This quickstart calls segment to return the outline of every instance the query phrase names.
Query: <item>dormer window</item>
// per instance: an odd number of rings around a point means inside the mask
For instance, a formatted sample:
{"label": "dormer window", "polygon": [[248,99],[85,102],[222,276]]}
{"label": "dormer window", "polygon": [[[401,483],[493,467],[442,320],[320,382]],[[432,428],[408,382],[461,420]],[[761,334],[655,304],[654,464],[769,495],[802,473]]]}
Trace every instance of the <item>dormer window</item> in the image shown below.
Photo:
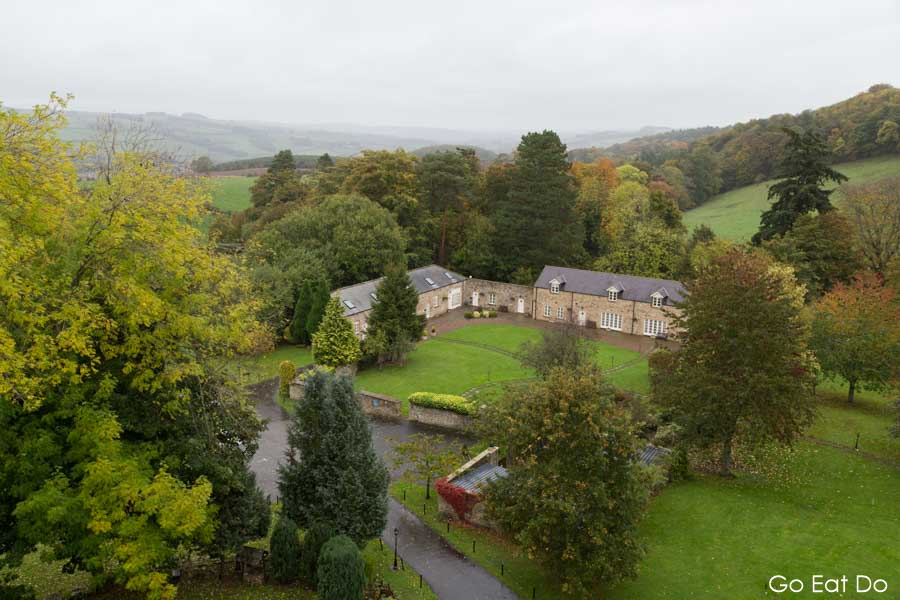
{"label": "dormer window", "polygon": [[559,281],[554,279],[550,281],[550,291],[551,293],[556,294],[560,293],[560,283]]}
{"label": "dormer window", "polygon": [[663,300],[661,296],[657,296],[655,295],[651,297],[651,305],[656,308],[658,308],[662,306],[663,302]]}
{"label": "dormer window", "polygon": [[612,289],[608,290],[608,300],[611,301],[617,301],[619,296],[619,291],[617,290]]}
{"label": "dormer window", "polygon": [[668,295],[667,291],[663,287],[652,294],[651,295],[651,303],[652,307],[659,308],[663,306],[665,299]]}

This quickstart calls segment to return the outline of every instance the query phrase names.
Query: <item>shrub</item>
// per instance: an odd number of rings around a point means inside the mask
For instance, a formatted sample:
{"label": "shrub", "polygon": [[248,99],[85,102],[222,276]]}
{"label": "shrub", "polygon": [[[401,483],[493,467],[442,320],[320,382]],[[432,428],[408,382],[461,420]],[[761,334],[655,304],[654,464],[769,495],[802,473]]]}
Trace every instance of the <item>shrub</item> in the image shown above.
{"label": "shrub", "polygon": [[488,313],[488,317],[491,318],[496,318],[498,315],[497,311],[489,311]]}
{"label": "shrub", "polygon": [[480,318],[482,315],[482,313],[478,311],[476,311],[473,313],[473,317],[476,318]]}
{"label": "shrub", "polygon": [[474,416],[477,412],[477,407],[473,402],[466,398],[461,396],[446,394],[439,394],[427,392],[417,392],[410,395],[408,399],[411,404],[428,408],[432,408],[446,410],[463,415]]}
{"label": "shrub", "polygon": [[280,388],[279,392],[282,397],[288,396],[291,382],[296,371],[295,365],[290,360],[284,360],[279,364],[280,384]]}
{"label": "shrub", "polygon": [[671,481],[680,481],[690,478],[690,463],[687,451],[682,445],[673,451],[670,458],[669,473],[669,477]]}
{"label": "shrub", "polygon": [[280,583],[289,583],[297,579],[300,573],[300,562],[301,548],[298,528],[291,518],[282,516],[277,522],[270,541],[270,547],[272,574],[274,580]]}
{"label": "shrub", "polygon": [[308,529],[303,539],[300,566],[300,576],[314,587],[317,585],[317,577],[318,559],[322,548],[328,540],[335,536],[335,530],[329,525],[324,523],[314,523]]}
{"label": "shrub", "polygon": [[332,538],[323,546],[319,557],[317,570],[318,580],[317,591],[319,600],[362,600],[366,581],[364,561],[357,545],[347,536],[340,535]]}
{"label": "shrub", "polygon": [[469,319],[473,318],[473,312],[469,311],[468,311],[464,313],[464,318]]}

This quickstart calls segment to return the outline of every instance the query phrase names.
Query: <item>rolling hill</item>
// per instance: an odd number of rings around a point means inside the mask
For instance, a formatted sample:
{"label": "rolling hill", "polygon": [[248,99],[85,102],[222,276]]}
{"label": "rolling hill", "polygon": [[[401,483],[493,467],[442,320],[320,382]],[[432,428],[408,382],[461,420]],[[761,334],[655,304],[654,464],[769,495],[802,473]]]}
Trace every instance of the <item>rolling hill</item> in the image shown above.
{"label": "rolling hill", "polygon": [[[739,188],[716,196],[702,206],[684,213],[684,222],[689,230],[701,224],[707,224],[720,237],[735,241],[746,241],[758,230],[760,214],[770,206],[767,197],[769,187],[776,180],[769,180],[761,183]],[[879,157],[834,165],[836,169],[848,177],[852,183],[862,183],[893,176],[900,176],[900,155]],[[839,191],[832,196],[839,207],[841,200]]]}

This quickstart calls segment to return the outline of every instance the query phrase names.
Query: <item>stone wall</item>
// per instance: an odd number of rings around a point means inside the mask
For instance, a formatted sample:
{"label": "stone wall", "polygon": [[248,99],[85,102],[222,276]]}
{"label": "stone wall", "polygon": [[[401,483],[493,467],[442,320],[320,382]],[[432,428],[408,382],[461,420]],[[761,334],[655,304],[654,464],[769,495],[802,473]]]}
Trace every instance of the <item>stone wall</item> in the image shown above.
{"label": "stone wall", "polygon": [[532,302],[534,294],[534,287],[470,278],[465,281],[464,289],[465,303],[473,307],[473,294],[478,293],[478,308],[518,313],[518,299],[522,298],[522,313],[532,315]]}
{"label": "stone wall", "polygon": [[449,301],[451,290],[460,289],[461,299],[464,294],[462,290],[462,282],[459,283],[424,292],[418,295],[418,302],[416,310],[417,314],[426,315],[428,319],[447,313],[449,310]]}
{"label": "stone wall", "polygon": [[474,429],[474,421],[473,417],[465,415],[461,415],[451,411],[427,407],[418,406],[410,403],[409,420],[416,421],[430,425],[458,431],[468,431]]}
{"label": "stone wall", "polygon": [[[489,447],[472,459],[449,475],[447,478],[448,483],[452,483],[453,479],[459,476],[469,470],[477,467],[483,464],[493,464],[495,465],[499,463],[499,448],[495,447]],[[495,524],[487,518],[486,511],[486,504],[482,501],[479,502],[473,506],[466,519],[467,522],[486,528],[495,528]],[[437,494],[438,508],[439,513],[448,517],[456,518],[457,516],[453,508],[442,498],[440,494]]]}
{"label": "stone wall", "polygon": [[355,395],[362,409],[365,414],[381,418],[398,419],[402,419],[402,403],[400,400],[387,396],[361,390]]}

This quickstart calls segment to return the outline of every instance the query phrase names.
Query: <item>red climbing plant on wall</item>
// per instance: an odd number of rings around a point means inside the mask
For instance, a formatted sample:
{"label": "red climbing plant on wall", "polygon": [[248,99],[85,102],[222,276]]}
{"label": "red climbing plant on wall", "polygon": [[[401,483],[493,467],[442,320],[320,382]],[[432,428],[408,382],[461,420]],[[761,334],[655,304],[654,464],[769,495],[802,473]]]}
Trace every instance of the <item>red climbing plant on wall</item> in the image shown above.
{"label": "red climbing plant on wall", "polygon": [[477,495],[472,493],[460,487],[448,482],[446,478],[441,478],[435,481],[435,489],[440,496],[452,507],[457,515],[462,520],[466,520],[473,507],[482,499]]}

